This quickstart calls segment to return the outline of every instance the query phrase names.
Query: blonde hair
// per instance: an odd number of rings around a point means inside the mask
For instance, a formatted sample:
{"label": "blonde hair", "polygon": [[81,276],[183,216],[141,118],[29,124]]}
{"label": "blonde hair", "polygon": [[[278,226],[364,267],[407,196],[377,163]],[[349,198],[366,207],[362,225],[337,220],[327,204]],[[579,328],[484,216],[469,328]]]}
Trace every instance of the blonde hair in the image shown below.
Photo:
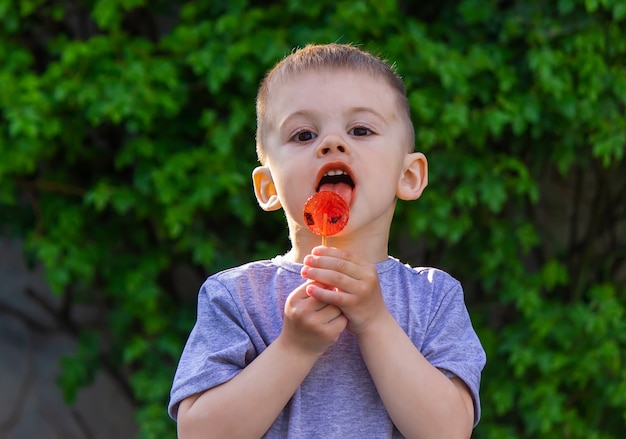
{"label": "blonde hair", "polygon": [[414,130],[411,120],[410,109],[406,95],[405,85],[393,66],[372,54],[349,44],[324,44],[322,45],[309,45],[292,53],[279,62],[274,68],[269,71],[259,86],[256,102],[257,125],[256,138],[256,148],[259,161],[264,164],[263,138],[266,120],[267,105],[273,90],[276,86],[297,75],[305,72],[324,69],[349,70],[369,73],[375,77],[382,77],[397,94],[399,107],[407,119],[409,144],[412,151],[414,144]]}

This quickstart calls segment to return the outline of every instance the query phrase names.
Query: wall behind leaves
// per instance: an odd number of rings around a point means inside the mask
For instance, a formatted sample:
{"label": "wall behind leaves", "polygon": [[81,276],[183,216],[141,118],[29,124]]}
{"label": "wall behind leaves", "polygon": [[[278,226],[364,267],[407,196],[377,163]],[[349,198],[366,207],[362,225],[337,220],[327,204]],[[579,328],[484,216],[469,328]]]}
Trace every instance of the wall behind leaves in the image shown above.
{"label": "wall behind leaves", "polygon": [[[101,367],[116,377],[136,405],[141,437],[173,437],[175,426],[165,413],[170,383],[182,347],[195,318],[195,291],[204,277],[222,268],[285,251],[288,245],[283,215],[261,213],[251,192],[250,173],[254,165],[254,98],[259,81],[270,66],[294,48],[312,42],[353,42],[394,62],[407,84],[419,148],[430,160],[430,185],[420,201],[400,204],[392,232],[391,252],[414,265],[436,265],[449,271],[465,284],[468,307],[489,356],[482,387],[483,419],[474,433],[476,438],[618,438],[626,431],[626,161],[626,3],[620,0],[496,1],[471,0],[442,2],[374,1],[173,1],[114,0],[84,1],[0,0],[0,222],[3,232],[25,240],[28,260],[45,264],[48,284],[66,305],[57,318],[78,327],[80,344],[75,355],[65,358],[59,382],[69,404]],[[71,309],[82,304],[97,305],[103,324],[96,328],[71,321]]]}

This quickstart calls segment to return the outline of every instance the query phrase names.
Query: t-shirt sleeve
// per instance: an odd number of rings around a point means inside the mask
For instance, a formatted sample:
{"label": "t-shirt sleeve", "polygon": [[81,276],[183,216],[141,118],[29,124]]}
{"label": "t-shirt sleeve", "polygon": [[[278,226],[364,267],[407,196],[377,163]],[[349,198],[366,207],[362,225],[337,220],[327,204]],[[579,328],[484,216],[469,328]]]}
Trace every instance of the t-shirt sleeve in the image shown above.
{"label": "t-shirt sleeve", "polygon": [[230,294],[223,284],[210,278],[201,287],[198,297],[197,319],[184,348],[173,381],[168,409],[168,413],[173,419],[177,419],[179,405],[182,400],[197,393],[205,391],[231,379],[249,363],[255,355],[255,349],[247,333],[243,328],[241,315]]}
{"label": "t-shirt sleeve", "polygon": [[474,426],[478,423],[480,416],[480,405],[479,390],[481,374],[486,362],[485,352],[474,330],[466,307],[462,288],[459,282],[451,278],[446,278],[443,283],[442,294],[439,300],[434,301],[428,328],[421,351],[427,360],[449,377],[458,377],[468,386],[474,402]]}

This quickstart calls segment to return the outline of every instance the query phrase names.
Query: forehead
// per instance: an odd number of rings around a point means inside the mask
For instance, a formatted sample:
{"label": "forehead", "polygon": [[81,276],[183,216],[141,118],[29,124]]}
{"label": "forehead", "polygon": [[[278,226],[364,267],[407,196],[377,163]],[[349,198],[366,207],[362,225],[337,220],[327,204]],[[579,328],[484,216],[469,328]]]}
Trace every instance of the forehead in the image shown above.
{"label": "forehead", "polygon": [[[398,103],[399,93],[390,86],[385,78],[366,72],[338,69],[322,69],[291,74],[278,80],[271,86],[267,98],[267,119],[273,119],[285,113],[310,109],[325,108],[332,110],[354,107],[354,108],[369,107],[375,108],[380,112],[388,112],[387,117],[395,117],[400,110]],[[267,120],[271,123],[277,120]]]}

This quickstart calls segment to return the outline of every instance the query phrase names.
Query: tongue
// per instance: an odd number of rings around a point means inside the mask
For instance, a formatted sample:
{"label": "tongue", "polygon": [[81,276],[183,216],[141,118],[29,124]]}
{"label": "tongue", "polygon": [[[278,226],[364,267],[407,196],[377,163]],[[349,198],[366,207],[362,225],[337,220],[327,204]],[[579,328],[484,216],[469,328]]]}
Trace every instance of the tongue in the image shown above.
{"label": "tongue", "polygon": [[324,184],[320,186],[319,191],[328,191],[333,192],[342,197],[348,206],[350,206],[352,197],[352,188],[349,184],[339,183],[337,184]]}

